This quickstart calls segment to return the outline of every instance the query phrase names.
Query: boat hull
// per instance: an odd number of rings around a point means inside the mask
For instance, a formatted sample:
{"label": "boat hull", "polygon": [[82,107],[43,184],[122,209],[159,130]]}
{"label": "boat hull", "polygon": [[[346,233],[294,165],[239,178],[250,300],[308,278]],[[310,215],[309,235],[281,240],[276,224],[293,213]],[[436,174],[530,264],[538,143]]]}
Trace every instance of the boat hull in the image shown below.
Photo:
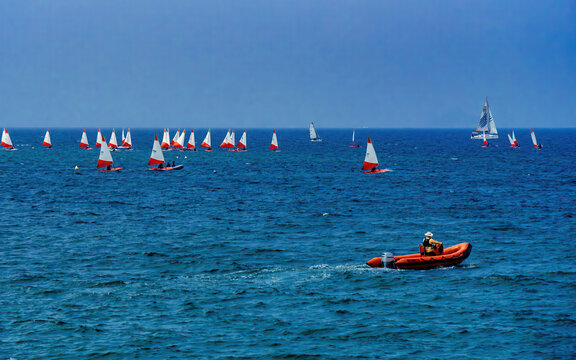
{"label": "boat hull", "polygon": [[183,165],[178,165],[173,167],[157,168],[151,168],[148,170],[153,171],[164,171],[181,170],[183,167]]}
{"label": "boat hull", "polygon": [[431,256],[424,256],[420,254],[414,254],[395,256],[393,261],[385,265],[381,257],[374,258],[367,262],[367,265],[374,267],[388,267],[398,269],[408,269],[423,270],[444,267],[448,267],[458,265],[464,261],[470,254],[472,249],[472,245],[468,243],[461,243],[456,245],[446,248],[441,255]]}
{"label": "boat hull", "polygon": [[499,139],[498,134],[491,134],[485,133],[487,134],[477,133],[472,133],[471,138],[472,139],[481,140],[485,139],[484,138],[488,140],[493,139]]}

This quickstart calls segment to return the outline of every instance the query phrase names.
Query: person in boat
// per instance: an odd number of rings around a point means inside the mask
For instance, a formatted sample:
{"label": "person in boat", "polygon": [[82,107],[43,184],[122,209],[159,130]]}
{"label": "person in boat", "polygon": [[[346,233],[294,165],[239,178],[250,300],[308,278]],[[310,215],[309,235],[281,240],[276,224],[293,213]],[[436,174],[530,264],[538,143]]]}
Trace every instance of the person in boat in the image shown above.
{"label": "person in boat", "polygon": [[107,168],[108,171],[111,170],[111,165],[108,165]]}
{"label": "person in boat", "polygon": [[172,162],[172,167],[175,167],[175,161]]}
{"label": "person in boat", "polygon": [[167,160],[166,167],[167,168],[171,167],[170,166],[169,160],[168,162]]}
{"label": "person in boat", "polygon": [[435,240],[431,237],[434,235],[430,232],[426,232],[428,233],[425,233],[425,237],[422,242],[423,251],[424,255],[431,256],[438,255],[442,254],[443,250],[443,243]]}
{"label": "person in boat", "polygon": [[164,168],[164,164],[162,163],[160,163],[157,168],[159,169],[163,169]]}

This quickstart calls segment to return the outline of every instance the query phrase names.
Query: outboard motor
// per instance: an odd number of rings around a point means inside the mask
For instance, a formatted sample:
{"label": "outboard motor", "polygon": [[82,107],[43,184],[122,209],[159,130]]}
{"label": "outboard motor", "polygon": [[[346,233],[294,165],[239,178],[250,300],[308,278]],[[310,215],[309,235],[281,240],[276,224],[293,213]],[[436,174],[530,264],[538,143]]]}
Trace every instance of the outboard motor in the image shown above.
{"label": "outboard motor", "polygon": [[394,262],[395,262],[393,253],[386,252],[382,254],[382,258],[381,256],[383,266],[387,268],[394,269],[395,267]]}

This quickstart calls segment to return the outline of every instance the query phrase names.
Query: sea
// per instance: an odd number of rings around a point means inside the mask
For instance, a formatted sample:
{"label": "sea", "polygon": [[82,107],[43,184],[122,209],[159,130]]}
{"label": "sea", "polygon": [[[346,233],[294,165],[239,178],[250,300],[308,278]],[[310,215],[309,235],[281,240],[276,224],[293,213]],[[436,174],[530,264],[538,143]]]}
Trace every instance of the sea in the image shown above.
{"label": "sea", "polygon": [[[18,151],[0,151],[0,359],[576,359],[576,129],[534,129],[542,150],[532,147],[529,129],[514,129],[521,148],[511,148],[504,132],[486,148],[465,129],[355,129],[357,147],[351,147],[353,129],[317,129],[322,142],[309,142],[307,126],[300,129],[276,129],[280,152],[269,151],[272,129],[247,129],[247,152],[231,152],[218,148],[228,129],[212,129],[213,151],[165,151],[165,160],[184,165],[181,171],[159,172],[147,170],[155,133],[161,138],[162,129],[131,129],[134,150],[111,152],[118,172],[97,171],[98,150],[80,150],[81,129],[51,129],[52,150],[41,146],[46,129],[8,129]],[[415,253],[428,230],[447,247],[467,241],[473,245],[471,256],[459,266],[421,271],[370,268],[365,262],[388,251],[397,255]],[[385,173],[366,174],[361,171],[369,136]],[[208,129],[195,129],[196,144],[200,144]],[[94,147],[97,129],[87,129],[89,144]],[[107,140],[113,129],[102,129]]]}

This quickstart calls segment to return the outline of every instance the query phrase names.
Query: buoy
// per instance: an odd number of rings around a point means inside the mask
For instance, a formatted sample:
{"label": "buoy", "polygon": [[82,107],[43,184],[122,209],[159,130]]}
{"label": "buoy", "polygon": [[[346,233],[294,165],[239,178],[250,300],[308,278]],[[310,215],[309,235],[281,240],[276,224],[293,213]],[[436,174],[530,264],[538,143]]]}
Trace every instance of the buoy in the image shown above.
{"label": "buoy", "polygon": [[79,170],[79,167],[77,166],[75,166],[75,170]]}
{"label": "buoy", "polygon": [[187,156],[185,156],[185,159],[187,159]]}

